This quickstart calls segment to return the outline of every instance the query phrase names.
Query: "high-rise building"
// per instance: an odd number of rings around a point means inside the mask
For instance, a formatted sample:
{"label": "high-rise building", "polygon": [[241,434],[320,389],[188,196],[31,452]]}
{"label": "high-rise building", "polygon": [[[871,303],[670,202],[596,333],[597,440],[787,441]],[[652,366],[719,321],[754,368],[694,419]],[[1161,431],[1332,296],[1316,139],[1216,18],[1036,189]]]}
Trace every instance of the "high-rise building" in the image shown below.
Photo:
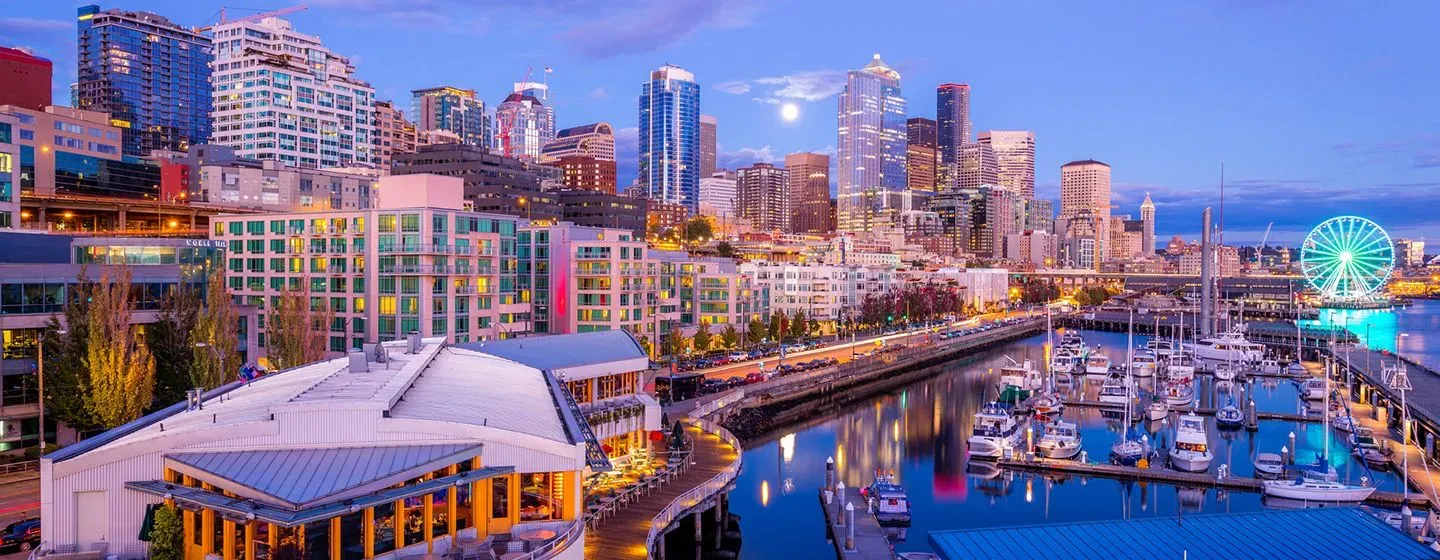
{"label": "high-rise building", "polygon": [[936,120],[920,117],[913,117],[906,120],[907,130],[907,142],[909,146],[913,146],[918,145],[928,147],[933,149],[938,147],[937,124]]}
{"label": "high-rise building", "polygon": [[1142,225],[1141,248],[1144,254],[1147,258],[1153,256],[1156,250],[1155,243],[1155,206],[1148,191],[1142,203],[1140,213]]}
{"label": "high-rise building", "polygon": [[983,185],[999,185],[999,179],[996,156],[990,144],[972,143],[961,146],[959,159],[957,165],[955,187],[961,189],[977,189]]}
{"label": "high-rise building", "polygon": [[797,233],[821,234],[832,233],[835,229],[831,217],[831,202],[829,168],[829,155],[812,153],[794,153],[785,155],[784,162],[788,175],[791,206],[790,231]]}
{"label": "high-rise building", "polygon": [[970,88],[968,84],[948,83],[937,86],[937,146],[941,166],[948,166],[958,164],[960,157],[960,147],[971,142],[972,126],[969,114]]}
{"label": "high-rise building", "polygon": [[51,103],[51,81],[54,67],[50,60],[35,56],[29,50],[0,47],[0,82],[6,85],[0,89],[0,105],[12,105],[35,110],[42,110]]}
{"label": "high-rise building", "polygon": [[557,132],[554,139],[541,149],[540,163],[549,163],[568,156],[582,156],[604,161],[615,162],[615,144],[612,126],[607,123],[599,122],[561,130]]}
{"label": "high-rise building", "polygon": [[[285,164],[305,168],[343,167],[353,164],[374,164],[374,87],[356,77],[352,62],[323,46],[319,37],[296,32],[290,22],[274,16],[255,20],[233,20],[213,27],[215,46],[212,143],[232,147],[240,157],[263,160],[277,160]],[[256,103],[255,99],[270,100],[268,104]]]}
{"label": "high-rise building", "polygon": [[[184,28],[157,14],[146,12],[128,12],[115,9],[103,11],[96,4],[78,8],[78,74],[74,94],[77,108],[108,114],[112,124],[125,130],[123,155],[148,158],[154,150],[184,151],[191,145],[208,143],[212,134],[212,40],[197,29]],[[225,70],[216,65],[215,84],[231,85],[219,80]],[[230,42],[239,41],[239,37],[222,36],[217,33],[214,37]],[[248,71],[259,72],[251,66]]]}
{"label": "high-rise building", "polygon": [[415,153],[395,155],[393,175],[430,174],[456,176],[464,179],[464,199],[470,202],[474,211],[515,216],[532,220],[557,220],[561,215],[561,209],[555,194],[542,191],[539,178],[520,161],[493,154],[482,147],[465,144],[435,144],[418,147]]}
{"label": "high-rise building", "polygon": [[735,173],[723,170],[701,179],[699,190],[699,213],[721,219],[733,219],[737,218],[735,202],[737,191],[737,178]]}
{"label": "high-rise building", "polygon": [[604,160],[588,156],[572,155],[559,158],[551,164],[558,167],[563,171],[562,182],[566,188],[576,189],[615,194],[617,186],[616,171],[616,162],[609,160]]}
{"label": "high-rise building", "polygon": [[1049,232],[1053,233],[1055,217],[1053,201],[1048,199],[1023,198],[1024,210],[1024,221],[1022,229]]}
{"label": "high-rise building", "polygon": [[716,172],[717,144],[718,122],[717,118],[711,115],[701,115],[700,120],[700,177],[705,178],[711,177]]}
{"label": "high-rise building", "polygon": [[418,133],[444,131],[454,135],[455,139],[465,144],[487,148],[493,145],[492,125],[483,100],[476,97],[475,91],[447,86],[412,90],[413,113]]}
{"label": "high-rise building", "polygon": [[789,191],[789,176],[786,168],[779,168],[767,163],[758,163],[737,170],[736,210],[739,217],[750,221],[753,228],[764,231],[790,231],[791,211],[791,199]]}
{"label": "high-rise building", "polygon": [[974,226],[974,206],[983,203],[979,201],[976,193],[951,189],[936,194],[927,200],[927,210],[938,215],[941,227],[941,235],[949,240],[948,246],[973,253],[971,233]]}
{"label": "high-rise building", "polygon": [[907,119],[907,182],[909,191],[932,193],[937,189],[937,162],[936,121],[919,117]]}
{"label": "high-rise building", "polygon": [[984,222],[975,222],[977,229],[975,233],[979,246],[976,251],[979,254],[996,258],[1003,258],[1006,237],[1017,232],[1016,221],[1016,208],[1021,199],[1016,192],[998,185],[984,185],[979,189],[984,205]]}
{"label": "high-rise building", "polygon": [[496,108],[494,142],[496,152],[505,157],[511,157],[528,162],[534,162],[539,159],[542,147],[554,140],[555,128],[553,108],[546,106],[540,98],[528,92],[537,91],[532,87],[523,87],[528,84],[516,84],[516,90],[512,93]]}
{"label": "high-rise building", "polygon": [[1394,253],[1395,267],[1400,269],[1425,266],[1425,250],[1426,244],[1424,240],[1404,239],[1396,239],[1394,242]]}
{"label": "high-rise building", "polygon": [[1103,257],[1106,253],[1106,242],[1109,231],[1108,221],[1111,215],[1111,169],[1109,165],[1095,160],[1080,160],[1064,164],[1061,169],[1061,200],[1060,217],[1068,222],[1079,216],[1082,210],[1088,210],[1091,229],[1097,245],[1093,250],[1093,254]]}
{"label": "high-rise building", "polygon": [[623,195],[584,190],[566,190],[558,192],[558,196],[562,209],[562,220],[581,226],[629,230],[637,239],[644,239],[646,234],[648,207],[646,199],[629,197]]}
{"label": "high-rise building", "polygon": [[693,213],[698,210],[698,192],[700,177],[700,89],[693,74],[677,66],[666,65],[650,73],[648,81],[643,84],[639,102],[638,156],[640,183],[645,186],[649,198],[669,203],[685,205]]}
{"label": "high-rise building", "polygon": [[876,225],[876,216],[882,209],[899,209],[901,194],[908,189],[906,170],[906,101],[902,94],[900,74],[883,62],[877,52],[871,62],[862,68],[848,73],[846,86],[838,97],[838,120],[837,165],[839,196],[837,229],[850,232],[869,231]]}
{"label": "high-rise building", "polygon": [[1025,199],[1034,198],[1035,182],[1035,134],[1030,131],[1005,131],[993,130],[979,133],[978,144],[990,146],[995,158],[997,174],[997,184],[1012,189]]}
{"label": "high-rise building", "polygon": [[390,174],[394,155],[414,152],[417,147],[418,138],[414,124],[406,120],[402,110],[395,107],[392,101],[375,101],[375,115],[376,131],[374,135],[376,166],[381,174]]}

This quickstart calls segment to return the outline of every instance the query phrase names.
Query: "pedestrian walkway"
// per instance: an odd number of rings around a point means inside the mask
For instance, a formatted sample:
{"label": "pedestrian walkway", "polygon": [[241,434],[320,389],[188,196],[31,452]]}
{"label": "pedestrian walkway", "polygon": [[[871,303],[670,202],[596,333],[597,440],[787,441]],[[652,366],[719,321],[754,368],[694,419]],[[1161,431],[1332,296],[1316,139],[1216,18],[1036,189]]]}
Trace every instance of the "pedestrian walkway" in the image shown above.
{"label": "pedestrian walkway", "polygon": [[622,559],[647,559],[646,543],[654,518],[680,495],[709,481],[734,462],[740,451],[716,435],[702,430],[692,424],[687,424],[686,433],[694,443],[693,464],[671,482],[631,503],[628,507],[606,519],[598,527],[586,531],[585,558]]}
{"label": "pedestrian walkway", "polygon": [[1404,457],[1408,455],[1408,473],[1411,486],[1429,498],[1431,504],[1440,504],[1440,469],[1440,465],[1426,463],[1423,451],[1412,440],[1411,445],[1403,447],[1386,425],[1388,419],[1380,419],[1380,413],[1374,406],[1364,403],[1357,403],[1346,393],[1347,403],[1356,422],[1359,426],[1370,429],[1377,438],[1385,441],[1385,446],[1395,451],[1392,461],[1394,468],[1398,473],[1406,462]]}

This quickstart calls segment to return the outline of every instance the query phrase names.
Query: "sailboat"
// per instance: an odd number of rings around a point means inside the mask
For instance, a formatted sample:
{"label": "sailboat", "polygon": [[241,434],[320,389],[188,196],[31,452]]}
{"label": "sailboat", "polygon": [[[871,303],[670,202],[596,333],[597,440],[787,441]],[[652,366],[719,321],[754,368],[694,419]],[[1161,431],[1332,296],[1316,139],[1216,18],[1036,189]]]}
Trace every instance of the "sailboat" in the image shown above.
{"label": "sailboat", "polygon": [[[1330,502],[1360,502],[1366,500],[1375,492],[1377,488],[1366,485],[1355,486],[1339,482],[1328,477],[1317,478],[1302,476],[1294,480],[1272,480],[1262,481],[1262,491],[1264,495],[1298,500]],[[1335,470],[1324,460],[1324,454],[1330,449],[1330,429],[1322,429],[1323,435],[1322,454],[1320,458],[1320,465],[1327,475]],[[1329,407],[1329,392],[1325,391],[1324,414],[1328,425]],[[1328,371],[1323,374],[1328,381]]]}
{"label": "sailboat", "polygon": [[[1301,375],[1306,373],[1306,369],[1301,362],[1302,358],[1302,330],[1300,322],[1300,311],[1299,302],[1295,303],[1296,349],[1295,360],[1285,367],[1285,373],[1292,375]],[[1293,292],[1290,299],[1294,301]]]}
{"label": "sailboat", "polygon": [[[1131,419],[1131,392],[1133,388],[1130,368],[1127,367],[1123,382],[1125,391],[1124,420],[1120,439],[1111,446],[1111,461],[1124,466],[1136,466],[1148,453],[1147,445],[1142,441],[1130,438],[1132,424]],[[1133,347],[1133,309],[1130,314],[1130,323],[1127,344],[1127,348]]]}
{"label": "sailboat", "polygon": [[1204,418],[1191,412],[1180,416],[1177,426],[1175,437],[1169,453],[1169,459],[1172,466],[1177,469],[1188,472],[1203,472],[1208,470],[1214,456],[1210,449]]}

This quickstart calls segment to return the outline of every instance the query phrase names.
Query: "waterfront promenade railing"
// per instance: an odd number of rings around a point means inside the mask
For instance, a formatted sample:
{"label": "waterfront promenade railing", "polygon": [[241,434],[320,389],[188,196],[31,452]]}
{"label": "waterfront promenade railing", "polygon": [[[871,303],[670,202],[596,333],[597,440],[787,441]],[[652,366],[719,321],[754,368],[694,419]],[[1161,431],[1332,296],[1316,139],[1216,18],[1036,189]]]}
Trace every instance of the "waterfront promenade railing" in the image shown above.
{"label": "waterfront promenade railing", "polygon": [[741,446],[739,440],[728,431],[716,423],[693,416],[687,420],[701,430],[715,435],[735,449],[735,459],[709,480],[678,496],[653,518],[646,540],[647,558],[652,557],[656,539],[677,519],[693,508],[725,490],[739,474],[742,462]]}

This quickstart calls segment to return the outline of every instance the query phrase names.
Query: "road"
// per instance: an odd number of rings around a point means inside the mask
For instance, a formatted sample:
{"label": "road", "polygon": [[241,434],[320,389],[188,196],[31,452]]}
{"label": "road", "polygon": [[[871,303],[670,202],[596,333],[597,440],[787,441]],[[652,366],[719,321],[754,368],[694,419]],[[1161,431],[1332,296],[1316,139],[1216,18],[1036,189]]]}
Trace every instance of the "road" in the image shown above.
{"label": "road", "polygon": [[[40,515],[40,490],[38,470],[0,475],[0,529],[13,522]],[[7,554],[0,555],[0,560],[20,560],[27,557],[28,553],[6,551]]]}

